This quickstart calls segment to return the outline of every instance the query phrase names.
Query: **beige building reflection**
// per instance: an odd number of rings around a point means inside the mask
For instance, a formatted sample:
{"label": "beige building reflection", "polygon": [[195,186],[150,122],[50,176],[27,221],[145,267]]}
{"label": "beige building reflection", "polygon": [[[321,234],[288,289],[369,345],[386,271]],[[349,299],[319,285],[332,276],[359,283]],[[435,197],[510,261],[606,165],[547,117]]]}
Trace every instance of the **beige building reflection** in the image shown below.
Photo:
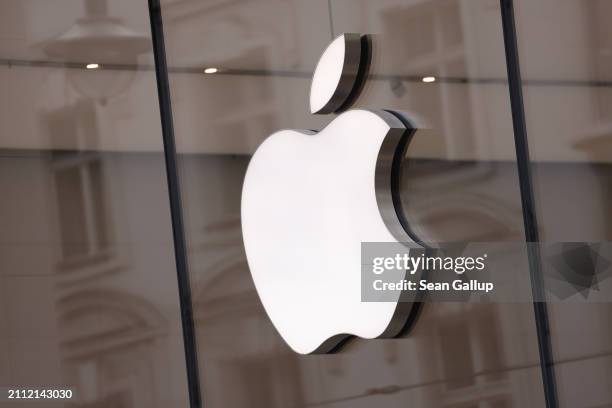
{"label": "beige building reflection", "polygon": [[[0,204],[0,381],[1,387],[43,388],[72,388],[75,398],[70,401],[45,401],[50,407],[159,407],[187,405],[185,367],[163,157],[160,152],[161,139],[154,73],[140,70],[151,59],[147,4],[124,6],[121,2],[89,1],[4,1],[0,6],[0,81],[3,91],[0,104],[0,187],[3,198]],[[105,40],[112,52],[102,53],[100,38],[88,37],[92,31],[107,32]],[[38,406],[40,401],[3,402],[2,406]],[[138,50],[122,51],[136,36],[139,42]],[[85,70],[85,63],[98,62],[102,70]],[[132,64],[120,70],[104,69],[109,64]],[[130,29],[144,33],[140,36],[132,35]],[[81,24],[75,36],[74,24]]]}
{"label": "beige building reflection", "polygon": [[[321,128],[330,118],[312,118],[307,112],[308,77],[321,50],[335,34],[343,32],[375,33],[374,77],[357,103],[359,107],[383,107],[403,110],[433,128],[431,139],[415,141],[408,153],[404,198],[406,211],[421,234],[431,240],[516,241],[523,240],[522,220],[498,1],[354,1],[308,2],[215,3],[165,2],[164,13],[170,65],[180,67],[217,67],[233,75],[193,76],[179,72],[171,74],[178,147],[184,151],[217,153],[199,164],[194,156],[181,158],[186,211],[191,245],[190,260],[196,296],[198,340],[204,399],[213,406],[373,406],[499,407],[544,405],[532,306],[528,305],[465,306],[452,304],[431,305],[425,312],[412,336],[406,339],[375,342],[353,341],[342,354],[303,358],[292,354],[275,333],[255,297],[242,251],[238,216],[239,186],[250,153],[268,135],[282,127]],[[572,214],[584,207],[595,209],[581,223],[579,236],[602,240],[610,234],[596,226],[607,211],[599,205],[602,185],[590,181],[607,178],[606,167],[590,168],[589,158],[568,141],[587,137],[578,124],[562,125],[571,118],[557,115],[558,126],[546,129],[549,122],[528,113],[535,134],[532,152],[539,162],[536,182],[546,187],[541,197],[545,201],[561,190],[558,168],[588,182]],[[590,307],[591,319],[564,319],[565,311],[552,307],[553,331],[562,406],[599,406],[612,400],[608,392],[582,385],[581,377],[602,385],[609,381],[607,357],[594,364],[591,356],[608,348],[578,339],[582,330],[607,339],[607,325],[599,322],[610,312],[607,306]],[[539,109],[570,109],[592,127],[594,106],[579,101],[606,88],[568,87],[562,81],[585,78],[593,63],[567,51],[562,60],[578,65],[573,77],[553,67],[528,78],[536,82],[527,91],[542,98]],[[545,204],[544,232],[548,239],[561,239],[559,219],[567,218],[563,210]],[[549,1],[550,21],[572,21],[575,9],[593,7],[585,4],[556,9]],[[538,30],[527,3],[522,2],[520,20]],[[571,33],[592,32],[597,21],[573,23]],[[578,35],[585,40],[574,47],[592,48],[601,41]],[[420,80],[430,74],[440,80],[428,85]],[[554,79],[561,83],[543,86],[536,80]],[[566,236],[572,236],[576,225],[565,225]],[[192,49],[193,38],[199,38],[199,52]],[[564,363],[570,355],[585,362]],[[195,114],[189,114],[190,106],[203,107]],[[529,55],[533,61],[542,51],[537,49]],[[569,339],[561,333],[577,333]]]}
{"label": "beige building reflection", "polygon": [[[431,139],[415,141],[408,152],[404,190],[405,210],[423,238],[444,241],[522,241],[522,223],[498,1],[325,0],[258,2],[169,0],[162,3],[188,243],[203,401],[209,407],[414,407],[483,408],[536,407],[544,404],[532,306],[513,304],[490,305],[428,304],[413,334],[405,338],[381,341],[353,340],[340,354],[299,357],[277,335],[257,298],[244,257],[239,216],[241,183],[250,155],[266,136],[281,128],[321,128],[331,119],[310,117],[307,108],[309,76],[319,54],[333,35],[344,31],[373,33],[378,46],[372,80],[357,106],[402,109],[431,128]],[[130,66],[89,72],[80,67],[60,65],[71,61],[47,55],[39,44],[64,32],[87,11],[85,1],[65,0],[49,3],[11,0],[0,5],[0,59],[0,83],[0,147],[0,386],[70,386],[78,399],[49,406],[94,407],[150,407],[187,406],[185,367],[155,81],[151,53],[105,62]],[[574,34],[575,46],[558,52],[559,70],[536,71],[540,50],[525,46],[526,78],[561,80],[553,86],[526,85],[528,112],[541,201],[546,239],[609,239],[609,155],[604,154],[607,86],[564,86],[563,80],[592,79],[593,63],[604,76],[608,41],[599,15],[608,7],[596,1],[599,12],[592,15],[590,3],[568,3],[552,15]],[[551,307],[561,406],[592,407],[610,405],[609,304],[576,308]],[[107,11],[136,32],[149,34],[147,5],[109,0]],[[128,72],[131,80],[101,99],[74,85],[75,73],[102,84]],[[560,223],[569,204],[553,199],[564,191],[566,176],[581,186],[580,200],[572,200],[579,220]],[[530,13],[531,2],[519,2],[519,29],[537,38],[539,30]],[[53,59],[54,66],[13,63]],[[203,67],[219,67],[219,74],[204,75]],[[440,79],[428,85],[419,79],[428,74]],[[573,17],[577,10],[593,16],[583,21]],[[601,138],[593,138],[594,129],[604,129]],[[573,72],[561,70],[571,61]],[[562,108],[573,115],[558,115]]]}

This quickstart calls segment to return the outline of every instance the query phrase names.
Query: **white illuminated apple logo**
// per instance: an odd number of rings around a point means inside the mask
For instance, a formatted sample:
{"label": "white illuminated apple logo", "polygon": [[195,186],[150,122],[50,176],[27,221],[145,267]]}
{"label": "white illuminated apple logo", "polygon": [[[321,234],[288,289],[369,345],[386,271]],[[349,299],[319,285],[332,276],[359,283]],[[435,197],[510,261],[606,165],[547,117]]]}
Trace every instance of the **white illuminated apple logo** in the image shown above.
{"label": "white illuminated apple logo", "polygon": [[[341,114],[320,132],[301,130],[282,130],[271,135],[261,144],[251,159],[244,181],[241,207],[242,229],[248,263],[258,294],[273,324],[290,347],[301,354],[330,352],[346,337],[352,335],[367,339],[396,336],[402,329],[415,305],[398,302],[361,302],[361,242],[413,242],[406,233],[405,222],[395,209],[396,199],[393,195],[393,168],[404,153],[407,142],[414,129],[396,113],[371,110],[351,110]],[[310,103],[312,113],[327,113],[343,110],[358,91],[368,70],[369,40],[357,34],[344,34],[333,41],[324,52],[313,74]]]}

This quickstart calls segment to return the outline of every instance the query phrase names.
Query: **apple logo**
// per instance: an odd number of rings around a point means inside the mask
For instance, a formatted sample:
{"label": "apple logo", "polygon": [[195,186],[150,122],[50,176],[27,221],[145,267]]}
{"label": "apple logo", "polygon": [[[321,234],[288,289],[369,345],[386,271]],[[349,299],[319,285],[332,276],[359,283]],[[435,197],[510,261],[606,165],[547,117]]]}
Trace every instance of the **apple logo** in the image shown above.
{"label": "apple logo", "polygon": [[[304,130],[281,130],[271,135],[258,147],[249,164],[244,180],[241,205],[242,232],[249,267],[259,296],[270,319],[286,343],[299,354],[334,352],[347,337],[356,336],[366,339],[397,336],[418,313],[420,303],[396,302],[361,302],[361,242],[415,242],[399,207],[399,173],[397,167],[415,130],[403,116],[395,112],[379,110],[349,110],[340,114],[319,132]],[[310,95],[311,113],[331,113],[345,110],[360,91],[369,68],[371,43],[368,37],[357,34],[343,34],[332,41],[321,57],[313,74]]]}

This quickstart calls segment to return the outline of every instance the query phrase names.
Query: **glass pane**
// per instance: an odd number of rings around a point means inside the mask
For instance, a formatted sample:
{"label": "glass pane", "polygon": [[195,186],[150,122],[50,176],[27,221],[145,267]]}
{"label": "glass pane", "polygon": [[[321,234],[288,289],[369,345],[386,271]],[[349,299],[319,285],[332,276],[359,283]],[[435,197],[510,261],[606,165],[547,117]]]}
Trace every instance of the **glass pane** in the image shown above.
{"label": "glass pane", "polygon": [[74,391],[73,400],[44,402],[51,407],[150,407],[188,406],[182,334],[155,76],[153,70],[149,20],[146,2],[126,2],[118,0],[61,0],[55,1],[5,0],[0,3],[0,227],[0,382],[2,407],[32,407],[32,401],[6,402],[5,387],[34,388],[68,388]]}
{"label": "glass pane", "polygon": [[[403,206],[413,225],[424,241],[524,241],[499,6],[495,1],[417,1],[403,0],[369,1],[341,0],[232,2],[167,0],[162,5],[189,254],[204,405],[211,407],[366,406],[522,407],[544,405],[532,308],[530,304],[470,305],[450,303],[429,305],[408,338],[374,341],[354,340],[337,354],[301,356],[290,349],[275,330],[260,303],[247,266],[241,232],[240,205],[243,178],[252,153],[267,136],[280,129],[323,129],[334,117],[308,114],[310,77],[320,55],[333,37],[344,31],[373,34],[374,59],[370,79],[356,107],[401,110],[431,129],[427,137],[413,141],[404,164]],[[433,76],[433,82],[422,82],[425,76]]]}
{"label": "glass pane", "polygon": [[[608,17],[612,11],[612,2],[599,0],[558,2],[553,0],[536,2],[517,0],[515,8],[526,115],[531,164],[541,241],[574,242],[592,245],[586,255],[597,263],[597,243],[612,240],[611,208],[612,144],[611,132],[612,108],[612,36]],[[612,405],[612,394],[609,387],[612,362],[610,357],[612,326],[610,322],[612,312],[610,280],[600,279],[597,285],[567,299],[564,303],[554,302],[549,305],[551,320],[551,334],[560,402],[562,407],[584,407]],[[584,262],[577,272],[586,277],[596,271]],[[596,296],[600,302],[590,302]],[[609,253],[600,253],[605,257],[609,258]],[[604,271],[608,265],[600,263]]]}

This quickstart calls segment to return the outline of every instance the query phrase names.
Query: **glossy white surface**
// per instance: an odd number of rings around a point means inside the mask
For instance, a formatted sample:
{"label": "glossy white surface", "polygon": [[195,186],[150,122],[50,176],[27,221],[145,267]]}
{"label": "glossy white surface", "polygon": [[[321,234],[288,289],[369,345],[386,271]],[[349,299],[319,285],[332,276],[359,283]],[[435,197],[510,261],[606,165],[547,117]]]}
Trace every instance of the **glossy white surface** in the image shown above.
{"label": "glossy white surface", "polygon": [[379,150],[389,128],[386,122],[373,112],[355,109],[340,115],[316,135],[293,130],[282,130],[272,135],[258,148],[249,165],[244,182],[242,196],[242,229],[249,267],[262,302],[274,325],[288,344],[299,353],[312,353],[326,340],[337,334],[348,333],[364,338],[378,337],[385,331],[393,316],[397,302],[379,303],[361,302],[361,242],[396,242],[380,216],[375,193],[375,171]]}
{"label": "glossy white surface", "polygon": [[315,69],[312,79],[310,93],[310,109],[311,113],[315,113],[323,109],[328,102],[332,99],[339,85],[344,67],[346,47],[345,46],[345,36],[341,35],[331,42],[327,48],[323,53]]}

